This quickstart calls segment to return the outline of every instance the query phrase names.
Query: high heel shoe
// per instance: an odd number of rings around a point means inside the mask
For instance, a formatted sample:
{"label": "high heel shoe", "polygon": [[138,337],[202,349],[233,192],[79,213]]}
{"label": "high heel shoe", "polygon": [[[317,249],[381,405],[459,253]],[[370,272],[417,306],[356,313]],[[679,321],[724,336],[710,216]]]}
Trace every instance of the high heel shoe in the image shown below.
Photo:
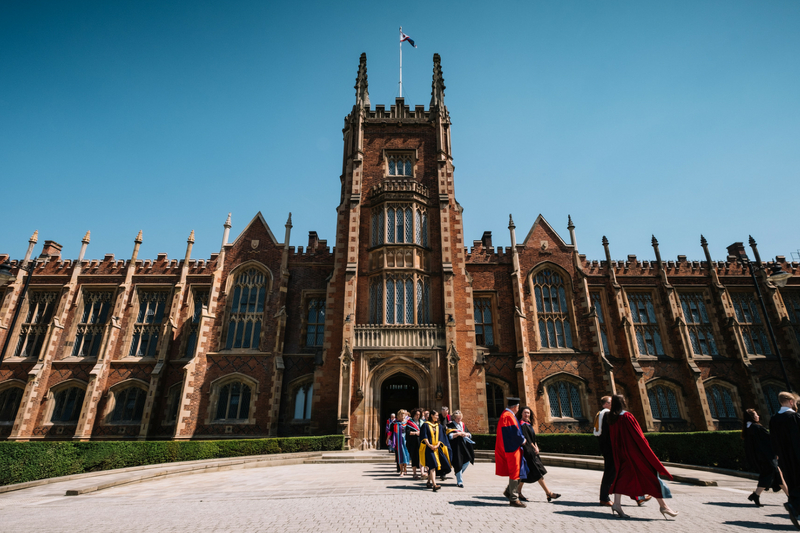
{"label": "high heel shoe", "polygon": [[612,515],[613,517],[626,518],[624,519],[630,518],[629,515],[625,514],[621,507],[622,506],[618,507],[612,505],[611,509],[612,511]]}
{"label": "high heel shoe", "polygon": [[672,518],[677,517],[679,513],[670,509],[671,508],[664,507],[660,507],[660,511],[666,520],[667,516],[674,517]]}
{"label": "high heel shoe", "polygon": [[748,500],[752,501],[757,507],[761,507],[760,500],[760,496],[755,492],[752,493],[752,494],[748,496]]}
{"label": "high heel shoe", "polygon": [[561,497],[561,494],[552,492],[547,496],[547,501],[550,502],[553,500],[557,499]]}

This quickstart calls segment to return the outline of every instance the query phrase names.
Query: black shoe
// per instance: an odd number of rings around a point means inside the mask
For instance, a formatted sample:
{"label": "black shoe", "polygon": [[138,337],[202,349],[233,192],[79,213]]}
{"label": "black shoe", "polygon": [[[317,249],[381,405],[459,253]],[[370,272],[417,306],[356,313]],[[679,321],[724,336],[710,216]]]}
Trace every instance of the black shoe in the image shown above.
{"label": "black shoe", "polygon": [[528,502],[529,500],[525,496],[520,493],[519,496],[519,500],[524,502]]}
{"label": "black shoe", "polygon": [[761,507],[763,505],[761,504],[760,503],[760,496],[755,492],[752,493],[752,494],[748,496],[748,500],[752,501],[757,507]]}
{"label": "black shoe", "polygon": [[460,488],[464,488],[464,485],[462,483],[458,483],[457,486]]}
{"label": "black shoe", "polygon": [[800,522],[798,522],[798,518],[795,512],[795,511],[794,507],[788,502],[784,504],[785,509],[789,512],[789,514],[790,518],[794,526],[799,530],[800,530]]}
{"label": "black shoe", "polygon": [[547,495],[547,500],[549,503],[552,499],[553,500],[557,499],[561,497],[561,494],[557,493],[554,493],[550,492],[552,493],[548,496]]}

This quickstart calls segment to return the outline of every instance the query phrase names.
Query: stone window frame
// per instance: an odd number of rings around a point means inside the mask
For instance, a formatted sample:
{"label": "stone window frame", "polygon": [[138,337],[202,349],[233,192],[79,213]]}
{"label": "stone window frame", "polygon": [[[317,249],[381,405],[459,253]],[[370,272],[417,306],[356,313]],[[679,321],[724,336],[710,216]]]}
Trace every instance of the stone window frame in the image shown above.
{"label": "stone window frame", "polygon": [[[536,347],[536,352],[545,353],[574,353],[580,350],[575,347],[580,345],[574,303],[574,288],[571,276],[564,268],[557,264],[549,261],[545,261],[532,268],[528,274],[526,281],[530,296],[529,316],[528,321],[532,326]],[[565,316],[565,320],[569,323],[571,347],[566,346],[566,332],[564,333],[565,341],[565,347],[543,347],[539,322],[539,314],[535,293],[536,284],[534,279],[537,274],[548,269],[560,276],[563,280],[567,312],[559,313]]]}
{"label": "stone window frame", "polygon": [[[224,318],[220,326],[221,330],[220,338],[218,347],[220,352],[224,351],[229,354],[261,352],[259,349],[265,333],[264,322],[272,295],[274,286],[274,277],[272,272],[267,265],[256,260],[249,260],[239,265],[228,274],[225,285],[225,307]],[[265,294],[261,319],[261,325],[258,342],[256,347],[244,348],[227,348],[227,343],[230,326],[231,310],[233,303],[233,292],[236,278],[251,268],[259,270],[267,276],[265,287]]]}
{"label": "stone window frame", "polygon": [[[70,378],[56,384],[49,388],[46,398],[47,402],[43,418],[43,426],[77,426],[78,421],[81,417],[83,405],[88,384],[86,381],[76,378]],[[79,408],[77,420],[73,421],[53,421],[52,418],[56,400],[56,395],[62,391],[73,387],[82,389],[84,393],[84,397]]]}
{"label": "stone window frame", "polygon": [[[496,291],[487,291],[479,290],[473,292],[473,310],[472,314],[473,324],[473,331],[475,335],[475,345],[481,347],[489,349],[500,346],[500,339],[497,316],[498,318],[498,300]],[[477,333],[476,329],[477,325],[474,321],[475,311],[477,307],[476,300],[480,299],[488,299],[492,316],[492,324],[491,322],[493,340],[493,344],[479,344],[477,341]]]}
{"label": "stone window frame", "polygon": [[[599,344],[602,346],[606,356],[611,356],[615,349],[613,330],[610,326],[609,311],[610,307],[604,290],[598,289],[590,288],[589,293],[589,300],[593,311],[596,306],[594,299],[597,295],[600,305],[600,314],[598,314],[598,321],[600,325],[600,329],[597,333]],[[599,320],[602,315],[603,321]]]}
{"label": "stone window frame", "polygon": [[[196,325],[193,321],[196,311],[195,306],[198,292],[207,294],[207,302],[210,303],[210,297],[212,289],[212,285],[205,283],[197,283],[189,286],[186,302],[188,312],[183,324],[184,331],[181,337],[181,341],[179,349],[179,359],[186,360],[191,360],[197,350],[197,345],[200,335],[200,324],[202,321],[202,308],[200,319]],[[191,356],[186,353],[189,348],[189,341],[193,332],[195,335],[195,343]]]}
{"label": "stone window frame", "polygon": [[[168,387],[165,399],[165,406],[161,422],[161,426],[171,426],[176,425],[179,417],[183,393],[183,380],[181,380]],[[178,389],[178,394],[173,405],[173,398],[172,394],[174,389]],[[173,411],[175,414],[175,419],[171,418]]]}
{"label": "stone window frame", "polygon": [[[677,293],[680,310],[687,327],[687,331],[690,337],[690,347],[694,358],[719,358],[724,357],[724,338],[718,326],[719,323],[710,293],[705,287],[693,286],[687,286],[685,287],[678,287]],[[707,324],[690,322],[690,318],[686,316],[684,308],[683,296],[690,294],[698,294],[702,296],[702,302],[709,321]],[[694,345],[692,342],[691,334],[699,327],[704,328],[713,335],[714,342],[717,354],[704,354],[695,352]]]}
{"label": "stone window frame", "polygon": [[[432,324],[433,305],[432,300],[432,279],[428,274],[416,269],[402,270],[384,270],[368,278],[368,324],[383,326],[422,326]],[[412,279],[412,294],[414,299],[413,312],[413,322],[397,322],[396,315],[397,299],[395,290],[393,294],[394,322],[388,322],[387,313],[387,303],[388,299],[387,280],[391,279],[396,282],[401,278],[405,281]],[[404,312],[408,304],[404,302]],[[406,293],[404,283],[404,298]],[[423,320],[427,316],[428,320]]]}
{"label": "stone window frame", "polygon": [[[639,287],[628,287],[624,289],[624,304],[627,310],[628,316],[630,321],[633,345],[632,349],[638,358],[645,359],[672,358],[672,354],[671,345],[668,341],[668,337],[665,333],[664,325],[667,323],[666,318],[663,312],[664,308],[660,299],[660,295],[653,288]],[[655,323],[647,322],[634,322],[633,318],[633,314],[630,307],[630,295],[639,295],[641,294],[648,295],[652,304],[655,317]],[[658,333],[664,354],[656,354],[642,353],[639,347],[639,343],[637,337],[637,326],[643,326],[639,329],[653,329]]]}
{"label": "stone window frame", "polygon": [[[14,424],[15,420],[19,413],[19,410],[22,405],[22,401],[27,383],[25,381],[14,378],[0,382],[0,395],[11,389],[18,389],[21,391],[19,399],[20,401],[14,414],[14,419],[7,421],[0,420],[0,426],[9,426]],[[2,407],[1,403],[0,407]]]}
{"label": "stone window frame", "polygon": [[[688,412],[686,407],[685,396],[682,386],[672,380],[662,377],[656,377],[646,381],[645,386],[648,397],[648,402],[651,415],[655,421],[670,423],[685,422],[689,422]],[[655,416],[650,398],[650,390],[663,387],[667,391],[671,391],[674,395],[676,401],[676,405],[679,418],[669,417],[663,418],[660,416]],[[668,394],[664,395],[668,403],[669,398]]]}
{"label": "stone window frame", "polygon": [[[416,149],[384,149],[382,152],[382,163],[385,179],[415,179],[417,174],[418,154]],[[389,167],[391,158],[397,158],[410,159],[412,174],[390,174]]]}
{"label": "stone window frame", "polygon": [[[706,392],[706,398],[709,404],[709,412],[712,416],[712,419],[716,421],[741,421],[743,417],[743,410],[737,387],[732,383],[717,377],[712,377],[703,381],[704,388]],[[710,390],[716,387],[723,389],[729,393],[734,412],[734,417],[725,417],[713,416],[712,407],[719,413],[716,405],[711,403],[710,398],[711,395]]]}
{"label": "stone window frame", "polygon": [[496,430],[496,425],[499,419],[499,416],[495,418],[490,416],[489,403],[488,386],[491,384],[500,388],[502,392],[503,409],[500,411],[500,415],[507,406],[507,398],[512,396],[511,388],[511,384],[505,380],[499,377],[487,374],[485,378],[486,386],[487,384],[485,397],[487,420],[490,426],[489,432],[493,434]]}
{"label": "stone window frame", "polygon": [[[759,357],[775,357],[772,351],[772,347],[769,340],[765,320],[769,317],[762,317],[762,311],[755,290],[751,288],[740,287],[729,291],[730,300],[734,315],[734,319],[738,325],[741,333],[741,339],[744,345],[745,351],[748,358]],[[750,321],[740,320],[740,314],[739,309],[741,309],[740,300],[737,296],[746,295],[750,297],[749,305],[747,311],[751,312],[751,317]],[[761,346],[759,351],[753,343],[754,340],[758,341]],[[754,315],[760,319],[757,323],[753,321]],[[742,310],[741,318],[745,320],[746,316]],[[754,339],[754,334],[761,339]],[[747,348],[752,345],[752,352]]]}
{"label": "stone window frame", "polygon": [[780,295],[788,316],[790,326],[794,333],[797,344],[800,347],[800,287],[796,286],[792,286],[779,289],[778,291]]}
{"label": "stone window frame", "polygon": [[[107,335],[109,327],[115,317],[114,312],[119,294],[120,285],[116,284],[100,284],[89,283],[85,284],[81,284],[76,292],[73,304],[74,311],[70,314],[72,318],[68,333],[63,344],[63,357],[74,357],[86,361],[93,361],[104,356],[104,349],[103,342]],[[78,331],[81,325],[85,325],[81,321],[86,302],[85,297],[86,293],[93,293],[95,292],[105,292],[110,293],[109,304],[109,308],[105,322],[90,325],[102,326],[102,332],[97,356],[90,356],[74,355]]]}
{"label": "stone window frame", "polygon": [[[546,422],[557,423],[561,422],[570,423],[584,422],[589,420],[588,388],[588,381],[584,378],[580,376],[561,371],[550,375],[544,378],[540,382],[540,388]],[[549,386],[564,382],[576,388],[581,408],[581,415],[579,418],[573,417],[556,417],[552,415],[549,393]]]}
{"label": "stone window frame", "polygon": [[327,302],[327,294],[325,290],[305,289],[301,293],[301,299],[300,308],[302,312],[300,324],[300,334],[299,345],[308,349],[321,349],[325,342],[325,332],[323,332],[323,342],[318,345],[307,345],[308,321],[308,308],[311,301],[316,299],[323,300],[325,307],[325,322],[323,322],[323,331],[327,320],[328,307]]}
{"label": "stone window frame", "polygon": [[[430,249],[430,215],[428,205],[417,200],[409,199],[405,200],[387,200],[370,207],[369,248],[375,248],[383,246],[417,246],[427,250]],[[403,241],[398,241],[396,211],[398,209],[403,209]],[[395,209],[395,217],[393,225],[394,240],[389,241],[389,209]],[[405,212],[407,208],[411,208],[411,220],[410,240],[405,239],[408,233]]]}
{"label": "stone window frame", "polygon": [[103,425],[110,426],[140,426],[143,420],[133,421],[112,421],[113,414],[117,404],[118,398],[118,394],[124,391],[132,388],[136,388],[143,391],[145,404],[149,388],[149,383],[137,378],[128,378],[110,387],[106,393],[107,399],[102,418]]}
{"label": "stone window frame", "polygon": [[[210,387],[209,400],[206,417],[206,424],[211,425],[211,424],[224,426],[229,425],[254,425],[256,422],[256,403],[259,393],[259,381],[249,376],[239,372],[232,372],[216,379],[211,382]],[[249,386],[251,390],[250,395],[250,400],[249,415],[247,420],[237,419],[215,419],[219,398],[220,389],[226,385],[238,381],[239,381]]]}
{"label": "stone window frame", "polygon": [[[125,311],[128,319],[122,339],[120,356],[127,359],[148,360],[156,358],[164,346],[164,342],[169,342],[169,335],[164,335],[164,325],[170,320],[171,305],[175,287],[171,284],[140,283],[134,286],[131,292],[131,296]],[[137,322],[140,305],[140,298],[142,292],[166,292],[162,319],[159,323],[141,324]],[[152,356],[142,355],[131,355],[132,342],[138,326],[143,325],[156,329],[159,337],[156,344],[155,352]]]}
{"label": "stone window frame", "polygon": [[[48,334],[54,319],[56,317],[62,295],[63,285],[34,285],[27,292],[21,306],[18,320],[13,333],[9,333],[11,341],[9,344],[6,360],[35,360],[41,357],[42,351],[47,348]],[[42,322],[30,323],[26,322],[32,299],[34,295],[52,293],[53,299],[49,313],[49,319]],[[24,357],[18,355],[22,338],[23,330],[26,328],[36,327],[43,328],[41,345],[35,354],[28,355]]]}
{"label": "stone window frame", "polygon": [[[288,421],[290,424],[297,425],[307,424],[311,422],[311,417],[313,414],[313,395],[315,391],[313,389],[315,385],[314,373],[309,373],[298,377],[287,384],[286,389],[289,395],[288,398],[290,407]],[[310,411],[309,418],[303,418],[299,419],[294,416],[297,406],[296,404],[298,391],[302,389],[306,389],[305,396],[306,400],[312,403],[308,407]],[[311,387],[310,394],[308,388]],[[304,412],[305,415],[305,407]]]}

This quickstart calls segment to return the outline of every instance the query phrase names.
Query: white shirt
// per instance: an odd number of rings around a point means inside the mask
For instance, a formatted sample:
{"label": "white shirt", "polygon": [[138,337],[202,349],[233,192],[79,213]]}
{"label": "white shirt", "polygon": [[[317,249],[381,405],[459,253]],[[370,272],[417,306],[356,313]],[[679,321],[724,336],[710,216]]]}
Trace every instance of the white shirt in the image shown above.
{"label": "white shirt", "polygon": [[598,412],[596,416],[596,419],[593,431],[594,436],[599,437],[602,433],[602,427],[603,419],[606,414],[610,412],[610,410],[606,408]]}
{"label": "white shirt", "polygon": [[746,424],[746,427],[749,428],[752,424],[753,423],[748,421]]}
{"label": "white shirt", "polygon": [[777,414],[781,414],[785,412],[789,411],[794,413],[796,411],[790,407],[782,406],[779,410]]}

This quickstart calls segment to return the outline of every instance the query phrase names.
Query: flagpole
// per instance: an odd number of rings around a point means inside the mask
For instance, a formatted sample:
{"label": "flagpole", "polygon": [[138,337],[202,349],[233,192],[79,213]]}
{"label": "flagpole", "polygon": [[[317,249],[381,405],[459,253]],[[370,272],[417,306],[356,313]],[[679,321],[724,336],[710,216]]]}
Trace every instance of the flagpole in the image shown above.
{"label": "flagpole", "polygon": [[402,27],[400,27],[400,31],[399,56],[400,60],[399,79],[399,97],[402,98]]}

